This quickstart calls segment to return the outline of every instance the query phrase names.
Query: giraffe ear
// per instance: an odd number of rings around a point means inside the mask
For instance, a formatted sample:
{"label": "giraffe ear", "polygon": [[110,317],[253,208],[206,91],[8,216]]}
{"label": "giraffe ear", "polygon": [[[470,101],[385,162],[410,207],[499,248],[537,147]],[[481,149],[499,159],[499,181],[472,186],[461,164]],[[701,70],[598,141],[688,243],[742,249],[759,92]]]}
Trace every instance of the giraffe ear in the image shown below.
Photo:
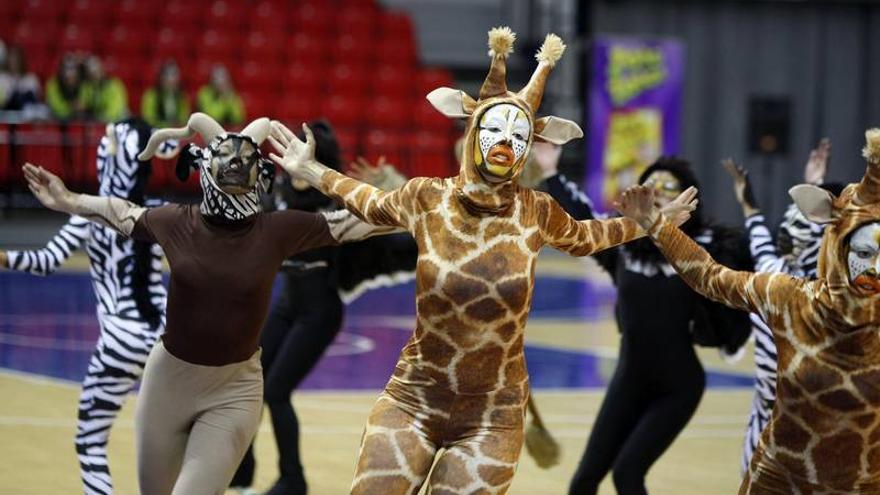
{"label": "giraffe ear", "polygon": [[807,219],[815,223],[823,224],[831,222],[835,220],[833,205],[834,199],[833,195],[828,191],[814,185],[808,184],[800,184],[789,189],[789,193],[797,206]]}
{"label": "giraffe ear", "polygon": [[536,120],[535,125],[535,139],[551,143],[557,145],[561,145],[571,140],[583,137],[583,132],[579,126],[573,121],[552,116],[548,116]]}
{"label": "giraffe ear", "polygon": [[452,118],[469,118],[476,106],[476,101],[463,91],[445,87],[441,87],[430,92],[427,96],[428,101],[441,113],[446,116]]}

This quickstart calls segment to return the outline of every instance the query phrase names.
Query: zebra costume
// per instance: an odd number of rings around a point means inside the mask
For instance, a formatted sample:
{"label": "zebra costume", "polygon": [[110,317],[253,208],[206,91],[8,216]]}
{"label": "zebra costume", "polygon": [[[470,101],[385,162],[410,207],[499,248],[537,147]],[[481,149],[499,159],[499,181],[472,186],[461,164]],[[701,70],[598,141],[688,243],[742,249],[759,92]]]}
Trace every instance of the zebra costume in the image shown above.
{"label": "zebra costume", "polygon": [[[8,251],[8,268],[38,275],[49,275],[68,259],[73,252],[84,246],[89,257],[92,284],[97,300],[97,312],[100,334],[83,383],[80,397],[75,443],[85,494],[109,494],[113,492],[106,451],[111,426],[128,395],[141,375],[146,360],[154,344],[164,330],[166,291],[162,281],[161,264],[162,252],[158,245],[131,240],[106,227],[77,216],[73,216],[44,248],[32,251]],[[100,195],[124,198],[139,204],[161,204],[157,201],[144,202],[144,193],[150,173],[150,162],[139,162],[135,156],[145,145],[151,133],[150,127],[142,121],[131,119],[108,126],[107,135],[102,138],[97,153],[97,169]],[[162,150],[169,155],[177,148],[172,141]]]}
{"label": "zebra costume", "polygon": [[[816,278],[817,261],[823,232],[823,226],[807,221],[800,213],[795,204],[791,204],[787,210],[780,231],[791,238],[796,258],[780,255],[763,217],[760,213],[748,217],[745,222],[749,237],[750,249],[756,272],[784,273],[799,277]],[[757,447],[762,432],[770,420],[776,396],[777,358],[776,348],[772,333],[766,322],[758,314],[750,313],[755,343],[755,389],[745,438],[741,463],[741,472],[746,473],[753,453]]]}

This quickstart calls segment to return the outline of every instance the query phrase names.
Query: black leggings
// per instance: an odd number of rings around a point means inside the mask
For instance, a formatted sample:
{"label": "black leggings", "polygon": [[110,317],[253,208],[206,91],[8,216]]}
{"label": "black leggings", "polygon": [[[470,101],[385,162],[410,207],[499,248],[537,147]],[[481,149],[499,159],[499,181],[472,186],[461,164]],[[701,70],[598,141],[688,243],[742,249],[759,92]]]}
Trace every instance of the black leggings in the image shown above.
{"label": "black leggings", "polygon": [[618,495],[646,495],[645,477],[652,464],[661,456],[687,424],[698,406],[705,387],[705,376],[699,363],[690,362],[688,368],[674,378],[674,386],[648,382],[658,374],[646,369],[634,369],[621,359],[610,382],[583,455],[570,485],[569,495],[591,495],[597,493],[599,485],[609,470],[613,470],[613,479]]}
{"label": "black leggings", "polygon": [[[320,285],[305,282],[313,277],[299,278],[289,275],[283,292],[271,311],[261,337],[263,371],[264,375],[264,401],[270,413],[279,454],[280,478],[267,494],[278,495],[306,494],[307,487],[299,454],[299,424],[291,402],[291,394],[312,369],[333,341],[341,329],[343,306],[334,287],[323,290]],[[255,461],[251,444],[232,481],[231,486],[251,486],[254,477]]]}

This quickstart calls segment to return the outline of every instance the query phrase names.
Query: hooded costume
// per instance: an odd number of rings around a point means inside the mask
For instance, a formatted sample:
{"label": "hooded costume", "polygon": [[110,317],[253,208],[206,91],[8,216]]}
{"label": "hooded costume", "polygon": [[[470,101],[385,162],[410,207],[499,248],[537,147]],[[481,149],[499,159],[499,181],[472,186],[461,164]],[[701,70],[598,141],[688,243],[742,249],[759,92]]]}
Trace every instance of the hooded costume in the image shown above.
{"label": "hooded costume", "polygon": [[352,493],[413,494],[424,484],[439,449],[444,447],[428,481],[431,490],[464,493],[482,492],[503,493],[509,488],[522,447],[524,409],[529,391],[523,348],[523,334],[533,291],[535,262],[541,246],[548,245],[574,255],[585,256],[641,236],[635,224],[627,219],[574,221],[548,195],[518,186],[516,181],[534,138],[561,144],[583,135],[575,123],[554,117],[535,118],[548,75],[565,48],[557,36],[548,35],[537,56],[539,65],[528,84],[517,93],[508,91],[505,78],[507,56],[511,53],[515,35],[507,28],[495,28],[488,34],[492,66],[476,100],[457,89],[440,88],[427,95],[430,102],[445,115],[468,121],[460,174],[450,178],[414,178],[395,191],[385,192],[310,161],[302,163],[302,176],[368,223],[406,228],[413,235],[419,250],[416,272],[416,329],[403,350],[393,375],[370,415],[361,446]]}
{"label": "hooded costume", "polygon": [[[96,348],[91,357],[81,391],[77,424],[76,447],[85,494],[111,494],[113,490],[106,449],[111,427],[119,411],[140,377],[150,351],[164,329],[166,294],[161,272],[161,249],[153,243],[133,241],[120,235],[113,229],[93,223],[81,216],[72,216],[45,248],[32,251],[8,251],[8,268],[38,275],[50,275],[69,258],[74,251],[84,247],[89,257],[91,278],[97,302],[97,314],[100,332]],[[160,203],[144,198],[151,171],[151,162],[138,160],[137,155],[147,144],[152,128],[140,119],[128,119],[107,126],[106,135],[102,137],[97,152],[97,173],[100,196],[122,198],[138,205],[155,205]],[[163,143],[158,153],[167,159],[178,152],[176,140]]]}
{"label": "hooded costume", "polygon": [[[621,336],[619,357],[581,460],[571,482],[569,492],[573,495],[596,493],[602,481],[611,470],[618,493],[643,493],[646,473],[687,425],[698,405],[705,389],[705,372],[694,349],[694,343],[716,347],[725,354],[734,354],[745,344],[750,332],[748,315],[708,300],[686,286],[648,238],[597,253],[594,257],[614,281],[618,295],[614,311]],[[729,266],[743,269],[751,265],[743,236],[733,230],[705,222],[698,207],[681,228],[699,244],[724,259]],[[592,203],[575,184],[560,174],[546,179],[547,190],[570,214],[579,219],[595,218]],[[699,185],[687,161],[663,156],[640,175],[638,183],[642,184],[656,172],[669,172],[678,183],[678,192]]]}
{"label": "hooded costume", "polygon": [[880,295],[850,281],[847,261],[849,236],[863,226],[880,221],[880,130],[868,132],[868,143],[864,153],[869,165],[860,183],[847,186],[838,198],[817,186],[799,185],[789,192],[808,220],[826,225],[818,260],[817,280],[811,281],[783,274],[736,272],[715,263],[709,255],[661,216],[650,230],[650,235],[687,283],[702,294],[730,306],[760,314],[772,331],[778,353],[777,397],[770,423],[764,430],[739,493],[880,493],[880,429],[878,381],[880,374]]}

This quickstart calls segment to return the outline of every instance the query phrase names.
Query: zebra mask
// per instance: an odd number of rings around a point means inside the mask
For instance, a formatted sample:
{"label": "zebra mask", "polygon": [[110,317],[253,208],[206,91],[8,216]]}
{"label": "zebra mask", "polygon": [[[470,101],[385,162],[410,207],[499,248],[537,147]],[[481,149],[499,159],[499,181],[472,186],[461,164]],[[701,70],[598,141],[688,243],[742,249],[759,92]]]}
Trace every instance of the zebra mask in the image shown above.
{"label": "zebra mask", "polygon": [[239,133],[228,133],[213,119],[204,113],[195,113],[190,118],[186,127],[158,130],[151,137],[146,149],[138,156],[142,160],[149,159],[161,143],[168,139],[188,138],[198,133],[207,144],[204,148],[190,143],[181,154],[177,166],[177,177],[185,182],[194,168],[200,170],[200,183],[203,193],[200,210],[203,215],[227,221],[242,221],[260,212],[262,208],[259,195],[261,191],[269,192],[274,176],[274,166],[263,158],[259,147],[269,134],[271,122],[266,118],[255,119]]}

